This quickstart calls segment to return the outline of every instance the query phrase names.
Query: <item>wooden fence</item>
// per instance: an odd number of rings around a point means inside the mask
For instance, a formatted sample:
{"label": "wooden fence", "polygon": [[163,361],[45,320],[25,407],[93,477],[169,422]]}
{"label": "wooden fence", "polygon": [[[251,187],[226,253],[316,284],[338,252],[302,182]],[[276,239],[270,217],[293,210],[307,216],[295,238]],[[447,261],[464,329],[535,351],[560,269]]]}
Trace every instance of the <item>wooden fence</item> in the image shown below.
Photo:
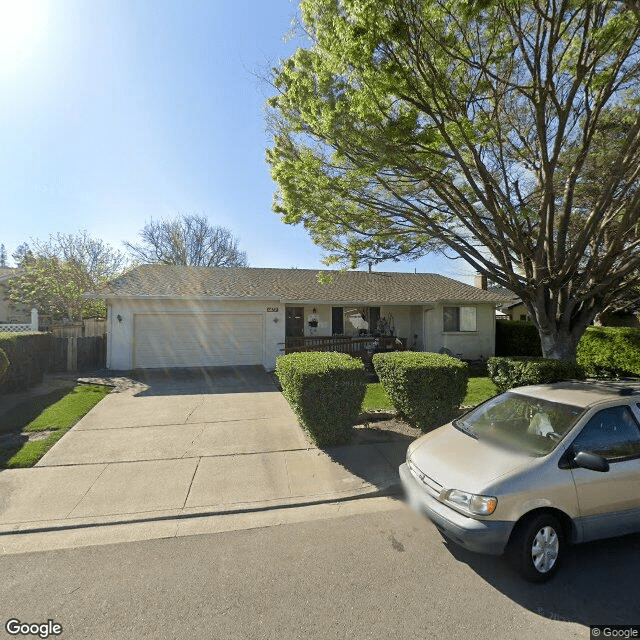
{"label": "wooden fence", "polygon": [[101,336],[106,333],[106,319],[88,318],[81,322],[53,325],[49,325],[48,329],[54,336],[62,338],[77,337],[92,337]]}
{"label": "wooden fence", "polygon": [[65,371],[77,371],[101,369],[106,368],[106,335],[87,337],[56,337],[52,338],[51,370],[56,372]]}

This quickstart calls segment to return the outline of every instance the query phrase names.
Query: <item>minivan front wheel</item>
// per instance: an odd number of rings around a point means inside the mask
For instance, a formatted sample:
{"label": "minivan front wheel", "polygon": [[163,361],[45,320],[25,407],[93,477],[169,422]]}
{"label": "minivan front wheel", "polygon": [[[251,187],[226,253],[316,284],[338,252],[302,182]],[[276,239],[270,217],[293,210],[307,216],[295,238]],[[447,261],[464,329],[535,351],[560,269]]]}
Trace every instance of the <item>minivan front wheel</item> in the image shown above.
{"label": "minivan front wheel", "polygon": [[533,582],[543,582],[551,578],[557,570],[564,553],[564,539],[561,525],[555,516],[546,513],[542,513],[520,524],[514,533],[509,545],[508,553],[515,566],[526,579]]}

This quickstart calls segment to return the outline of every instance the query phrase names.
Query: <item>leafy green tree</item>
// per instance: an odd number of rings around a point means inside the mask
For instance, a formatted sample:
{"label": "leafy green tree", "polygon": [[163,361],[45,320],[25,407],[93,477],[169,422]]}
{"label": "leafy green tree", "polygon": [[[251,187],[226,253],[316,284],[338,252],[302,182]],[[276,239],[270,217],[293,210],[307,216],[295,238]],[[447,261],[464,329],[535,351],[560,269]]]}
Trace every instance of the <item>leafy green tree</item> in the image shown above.
{"label": "leafy green tree", "polygon": [[21,245],[19,259],[13,254],[21,269],[21,273],[9,280],[8,287],[10,301],[37,308],[43,314],[55,321],[66,319],[78,321],[86,317],[105,317],[106,309],[103,301],[85,299],[84,294],[95,289],[108,280],[122,273],[126,265],[126,256],[101,240],[93,238],[84,230],[74,234],[53,234],[46,241],[32,240],[30,245]]}
{"label": "leafy green tree", "polygon": [[40,312],[55,321],[66,319],[78,321],[85,317],[106,317],[106,310],[103,300],[87,300],[83,298],[84,293],[95,288],[96,284],[82,265],[72,260],[63,261],[56,257],[38,257],[22,265],[23,272],[9,281],[9,297],[11,301],[37,308]]}
{"label": "leafy green tree", "polygon": [[229,229],[219,226],[211,225],[205,216],[194,214],[184,214],[174,219],[147,222],[140,234],[143,243],[136,244],[125,241],[124,245],[129,249],[134,260],[146,263],[157,263],[175,265],[186,265],[212,267],[240,267],[247,266],[247,253],[239,249],[238,242]]}
{"label": "leafy green tree", "polygon": [[[274,140],[266,156],[278,186],[273,207],[287,224],[303,223],[314,241],[328,252],[328,260],[349,264],[418,257],[433,251],[464,258],[473,268],[523,299],[539,332],[545,357],[573,359],[579,338],[598,312],[617,302],[629,288],[639,285],[640,249],[640,23],[637,2],[558,0],[544,2],[435,0],[301,0],[302,22],[311,46],[299,49],[274,70],[272,82],[277,92],[269,101],[269,123]],[[606,127],[623,112],[626,124],[610,136]]]}

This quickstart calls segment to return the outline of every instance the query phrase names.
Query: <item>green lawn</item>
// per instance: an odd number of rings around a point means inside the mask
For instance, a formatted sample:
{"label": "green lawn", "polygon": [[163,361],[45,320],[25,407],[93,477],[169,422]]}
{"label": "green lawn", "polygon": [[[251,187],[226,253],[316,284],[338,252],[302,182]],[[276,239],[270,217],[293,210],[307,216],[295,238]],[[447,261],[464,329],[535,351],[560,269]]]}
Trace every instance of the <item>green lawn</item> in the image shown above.
{"label": "green lawn", "polygon": [[496,395],[497,393],[497,389],[495,385],[489,377],[470,377],[468,382],[467,393],[462,404],[463,407],[473,407]]}
{"label": "green lawn", "polygon": [[[81,418],[106,395],[111,391],[111,387],[92,385],[79,385],[73,388],[60,390],[40,397],[36,396],[29,401],[21,404],[0,417],[0,435],[12,434],[22,434],[16,442],[0,445],[0,468],[31,467]],[[44,439],[28,441],[28,433],[52,431]]]}
{"label": "green lawn", "polygon": [[[489,377],[471,377],[468,382],[467,393],[462,404],[463,407],[472,407],[495,395],[497,391],[495,386]],[[366,392],[362,407],[362,411],[389,410],[394,408],[380,383],[368,383]]]}
{"label": "green lawn", "polygon": [[362,406],[362,411],[389,410],[393,409],[393,406],[381,384],[382,383],[368,383]]}

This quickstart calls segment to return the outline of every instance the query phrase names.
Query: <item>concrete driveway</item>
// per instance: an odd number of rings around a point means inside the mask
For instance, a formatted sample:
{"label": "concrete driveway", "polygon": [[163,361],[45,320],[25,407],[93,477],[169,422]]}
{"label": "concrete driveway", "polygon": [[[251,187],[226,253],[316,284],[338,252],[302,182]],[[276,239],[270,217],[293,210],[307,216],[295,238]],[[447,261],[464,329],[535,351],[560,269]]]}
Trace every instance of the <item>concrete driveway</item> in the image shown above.
{"label": "concrete driveway", "polygon": [[265,453],[273,451],[307,449],[310,445],[290,408],[269,374],[259,367],[227,367],[202,371],[180,370],[171,373],[149,372],[135,378],[134,384],[107,396],[40,460],[37,466],[42,467],[99,463],[182,459],[235,454]]}
{"label": "concrete driveway", "polygon": [[18,531],[167,518],[210,513],[260,509],[333,500],[373,493],[397,484],[397,466],[404,457],[406,443],[393,442],[318,450],[308,439],[271,376],[256,366],[197,371],[152,372],[123,382],[84,417],[31,469],[6,470],[0,473],[0,535]]}

